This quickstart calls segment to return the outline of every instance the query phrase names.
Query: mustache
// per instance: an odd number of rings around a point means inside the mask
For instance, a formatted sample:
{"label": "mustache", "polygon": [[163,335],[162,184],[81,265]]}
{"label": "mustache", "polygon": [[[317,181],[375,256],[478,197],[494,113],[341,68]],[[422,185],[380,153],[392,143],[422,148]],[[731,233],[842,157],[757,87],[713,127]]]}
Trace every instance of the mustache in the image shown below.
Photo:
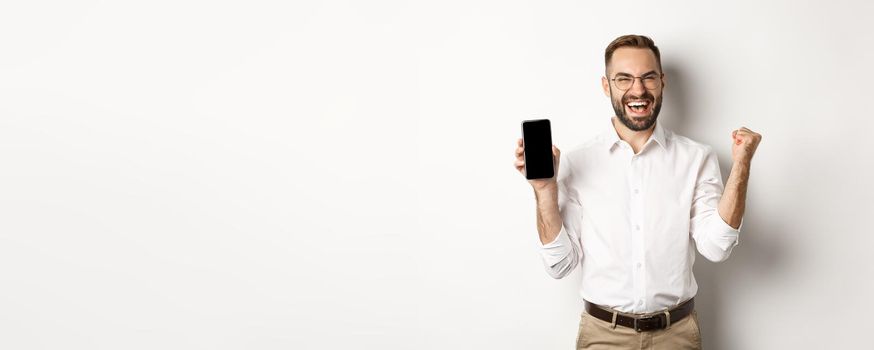
{"label": "mustache", "polygon": [[623,96],[621,101],[623,105],[632,100],[646,100],[650,102],[654,102],[655,98],[652,94],[647,91],[648,92],[646,92],[639,96],[627,95]]}

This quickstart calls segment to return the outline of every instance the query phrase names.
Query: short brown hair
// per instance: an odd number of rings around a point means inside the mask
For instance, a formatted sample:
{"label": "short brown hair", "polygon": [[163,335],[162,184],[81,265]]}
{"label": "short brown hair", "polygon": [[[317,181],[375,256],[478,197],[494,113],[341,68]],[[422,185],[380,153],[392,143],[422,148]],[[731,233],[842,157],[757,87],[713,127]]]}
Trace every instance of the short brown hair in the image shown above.
{"label": "short brown hair", "polygon": [[623,35],[612,41],[607,47],[605,51],[605,71],[606,71],[615,50],[622,47],[647,48],[651,50],[654,54],[660,70],[662,69],[661,67],[660,52],[652,39],[646,36],[640,35]]}

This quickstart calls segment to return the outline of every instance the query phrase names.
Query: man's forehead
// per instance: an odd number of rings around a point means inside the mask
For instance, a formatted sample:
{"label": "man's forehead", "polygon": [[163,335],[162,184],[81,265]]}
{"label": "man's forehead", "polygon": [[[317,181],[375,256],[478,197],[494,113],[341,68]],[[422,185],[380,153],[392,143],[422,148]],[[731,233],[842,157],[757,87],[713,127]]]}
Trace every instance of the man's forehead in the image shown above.
{"label": "man's forehead", "polygon": [[636,76],[642,74],[652,71],[658,71],[658,63],[654,54],[649,48],[641,48],[623,47],[614,51],[610,61],[610,65],[607,70],[612,73],[628,73]]}

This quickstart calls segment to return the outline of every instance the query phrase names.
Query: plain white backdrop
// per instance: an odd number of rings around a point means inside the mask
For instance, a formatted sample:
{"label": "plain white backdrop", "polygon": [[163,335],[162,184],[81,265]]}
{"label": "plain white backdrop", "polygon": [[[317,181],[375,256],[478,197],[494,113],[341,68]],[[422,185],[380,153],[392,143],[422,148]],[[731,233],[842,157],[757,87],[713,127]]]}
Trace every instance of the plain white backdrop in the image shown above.
{"label": "plain white backdrop", "polygon": [[865,1],[704,3],[699,2],[467,1],[413,2],[404,1],[151,1],[31,1],[0,4],[0,349],[571,349],[583,304],[578,298],[579,271],[560,281],[549,278],[538,255],[533,192],[511,163],[522,119],[551,118],[556,146],[567,150],[595,135],[613,111],[600,89],[604,48],[616,36],[632,33],[650,35],[661,49],[667,84],[660,121],[675,132],[714,146],[726,178],[730,164],[730,131],[744,125],[764,135],[752,168],[744,230],[732,257],[720,265],[697,259],[698,307],[707,349],[847,349],[868,347],[874,289],[871,174],[874,168],[871,146],[874,37],[869,22],[874,6]]}

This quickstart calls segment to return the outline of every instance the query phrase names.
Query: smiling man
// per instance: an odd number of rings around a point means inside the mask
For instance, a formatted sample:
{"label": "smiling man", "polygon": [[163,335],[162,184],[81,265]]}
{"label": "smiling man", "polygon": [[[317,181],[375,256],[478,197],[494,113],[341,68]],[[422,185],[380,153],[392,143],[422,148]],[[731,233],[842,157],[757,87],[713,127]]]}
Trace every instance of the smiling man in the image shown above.
{"label": "smiling man", "polygon": [[[693,300],[698,288],[693,272],[696,251],[710,261],[725,261],[737,244],[744,212],[746,192],[752,158],[762,136],[744,127],[731,131],[733,168],[724,187],[716,155],[711,147],[664,129],[658,121],[666,79],[661,66],[659,49],[649,37],[627,34],[612,41],[605,51],[606,75],[601,82],[605,94],[610,97],[615,114],[603,133],[561,156],[559,148],[552,146],[557,176],[549,179],[528,180],[534,190],[537,204],[537,225],[543,262],[549,275],[557,279],[565,277],[579,265],[582,272],[580,294],[584,303],[577,338],[577,349],[701,349],[701,335]],[[515,168],[524,174],[523,143],[518,139]]]}

